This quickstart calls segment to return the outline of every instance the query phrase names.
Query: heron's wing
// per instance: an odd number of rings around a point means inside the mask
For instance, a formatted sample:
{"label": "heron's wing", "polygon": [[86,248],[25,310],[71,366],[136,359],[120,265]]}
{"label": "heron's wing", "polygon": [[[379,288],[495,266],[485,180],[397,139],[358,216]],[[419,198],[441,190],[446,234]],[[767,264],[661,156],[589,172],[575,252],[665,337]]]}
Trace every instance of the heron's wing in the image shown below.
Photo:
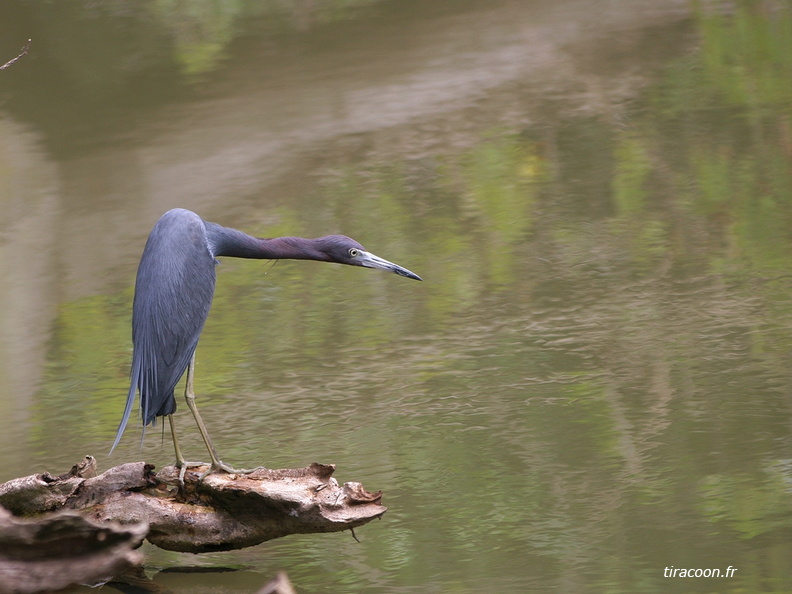
{"label": "heron's wing", "polygon": [[198,216],[186,211],[179,211],[193,216],[166,217],[174,211],[169,211],[157,224],[149,237],[138,269],[133,310],[133,341],[134,347],[130,387],[124,412],[116,438],[116,445],[129,419],[136,392],[140,393],[141,415],[144,426],[154,421],[156,417],[171,414],[175,409],[174,389],[189,364],[210,309],[215,285],[215,261],[207,246],[203,222]]}

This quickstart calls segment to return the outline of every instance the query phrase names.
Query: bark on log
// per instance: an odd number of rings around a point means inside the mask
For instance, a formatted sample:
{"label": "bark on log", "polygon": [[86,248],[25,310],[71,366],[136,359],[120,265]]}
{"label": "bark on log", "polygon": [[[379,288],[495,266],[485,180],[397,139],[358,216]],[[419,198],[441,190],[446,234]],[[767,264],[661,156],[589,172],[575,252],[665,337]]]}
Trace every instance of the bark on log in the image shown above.
{"label": "bark on log", "polygon": [[[248,474],[215,473],[200,478],[209,466],[189,468],[181,487],[178,468],[169,465],[156,474],[153,465],[138,462],[119,465],[95,477],[95,459],[89,456],[67,473],[56,477],[46,473],[15,479],[0,486],[0,592],[36,592],[36,580],[24,588],[18,580],[23,574],[53,576],[53,566],[91,566],[95,569],[46,585],[46,589],[57,589],[72,583],[89,583],[107,579],[140,559],[131,551],[145,538],[155,545],[168,550],[195,553],[238,549],[290,534],[351,530],[383,515],[387,509],[381,505],[382,492],[369,493],[358,483],[339,484],[332,476],[336,466],[315,463],[305,468],[273,470],[262,468]],[[101,563],[75,562],[75,555],[93,553],[100,549],[109,556]],[[49,549],[41,544],[51,542],[53,531],[63,538]],[[112,557],[117,565],[109,564]]]}
{"label": "bark on log", "polygon": [[54,512],[36,520],[14,518],[10,512],[0,507],[0,594],[22,594],[58,590],[79,584],[95,585],[103,583],[131,567],[141,563],[143,556],[135,549],[143,542],[147,527],[143,524],[122,526],[115,524],[98,524],[72,511]]}

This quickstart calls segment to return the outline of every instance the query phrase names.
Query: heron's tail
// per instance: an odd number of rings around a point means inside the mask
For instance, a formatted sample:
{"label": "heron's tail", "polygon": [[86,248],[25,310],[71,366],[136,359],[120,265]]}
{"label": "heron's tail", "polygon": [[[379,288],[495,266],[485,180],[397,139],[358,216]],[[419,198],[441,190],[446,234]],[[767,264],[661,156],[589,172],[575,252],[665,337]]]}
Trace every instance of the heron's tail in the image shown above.
{"label": "heron's tail", "polygon": [[133,380],[131,383],[124,412],[120,423],[117,432],[115,439],[110,451],[111,454],[120,441],[129,419],[133,405],[137,389],[137,382]]}

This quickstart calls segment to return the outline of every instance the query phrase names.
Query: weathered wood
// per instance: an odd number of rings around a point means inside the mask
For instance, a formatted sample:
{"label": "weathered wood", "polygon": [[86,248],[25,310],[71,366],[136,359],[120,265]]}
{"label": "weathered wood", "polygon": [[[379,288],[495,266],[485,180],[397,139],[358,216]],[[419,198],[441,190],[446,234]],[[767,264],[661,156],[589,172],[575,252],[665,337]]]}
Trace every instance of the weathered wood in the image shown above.
{"label": "weathered wood", "polygon": [[144,523],[124,525],[113,523],[97,523],[73,511],[50,512],[37,519],[23,519],[15,517],[8,511],[0,506],[0,593],[22,594],[58,590],[77,584],[101,584],[127,569],[140,563],[143,556],[136,550],[145,538],[147,527]]}
{"label": "weathered wood", "polygon": [[177,467],[169,466],[156,473],[153,466],[142,462],[123,464],[94,477],[95,460],[89,456],[69,473],[56,477],[43,474],[16,479],[0,485],[0,504],[17,516],[29,517],[56,510],[71,510],[100,525],[107,523],[147,525],[146,540],[164,549],[193,553],[238,549],[290,534],[340,531],[355,528],[381,516],[387,509],[381,505],[382,492],[370,493],[358,483],[339,484],[332,476],[335,466],[315,463],[305,468],[273,470],[262,468],[248,474],[214,473],[201,478],[208,466],[189,468],[185,475],[183,488],[179,482]]}
{"label": "weathered wood", "polygon": [[6,483],[0,484],[0,505],[11,511],[15,515],[20,517],[36,515],[61,508],[66,500],[71,496],[86,479],[96,476],[96,460],[91,456],[87,456],[79,463],[73,466],[69,472],[53,477],[49,472],[15,479]]}

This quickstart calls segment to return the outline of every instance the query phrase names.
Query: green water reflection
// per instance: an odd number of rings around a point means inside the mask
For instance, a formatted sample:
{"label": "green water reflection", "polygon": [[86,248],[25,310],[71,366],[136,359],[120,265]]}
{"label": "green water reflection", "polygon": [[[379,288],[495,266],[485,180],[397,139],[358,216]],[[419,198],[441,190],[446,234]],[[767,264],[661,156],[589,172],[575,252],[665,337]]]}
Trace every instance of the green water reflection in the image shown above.
{"label": "green water reflection", "polygon": [[[362,480],[370,489],[383,489],[389,510],[382,521],[359,530],[360,545],[346,534],[291,537],[247,551],[187,558],[147,548],[151,569],[181,564],[234,565],[253,570],[223,575],[229,590],[252,587],[256,578],[285,568],[301,592],[643,591],[788,591],[792,586],[792,447],[790,425],[792,314],[792,11],[785,3],[740,2],[733,14],[698,13],[693,24],[701,40],[696,50],[666,66],[620,121],[551,112],[541,124],[488,131],[475,146],[407,159],[371,160],[338,166],[298,201],[251,221],[248,233],[314,235],[329,224],[424,277],[422,285],[387,275],[312,263],[223,261],[215,302],[198,351],[199,403],[225,460],[240,465],[294,466],[316,460],[339,464],[340,480]],[[109,444],[118,420],[128,371],[130,286],[113,293],[61,304],[33,420],[36,462],[51,464],[54,451]],[[663,567],[724,568],[738,567],[736,577],[720,581],[663,579]],[[161,465],[170,461],[169,444],[149,434],[141,455]],[[108,464],[141,457],[134,428]],[[215,58],[190,50],[185,69],[199,70]],[[159,575],[170,588],[199,588]],[[184,447],[200,452],[197,435],[189,435]]]}

